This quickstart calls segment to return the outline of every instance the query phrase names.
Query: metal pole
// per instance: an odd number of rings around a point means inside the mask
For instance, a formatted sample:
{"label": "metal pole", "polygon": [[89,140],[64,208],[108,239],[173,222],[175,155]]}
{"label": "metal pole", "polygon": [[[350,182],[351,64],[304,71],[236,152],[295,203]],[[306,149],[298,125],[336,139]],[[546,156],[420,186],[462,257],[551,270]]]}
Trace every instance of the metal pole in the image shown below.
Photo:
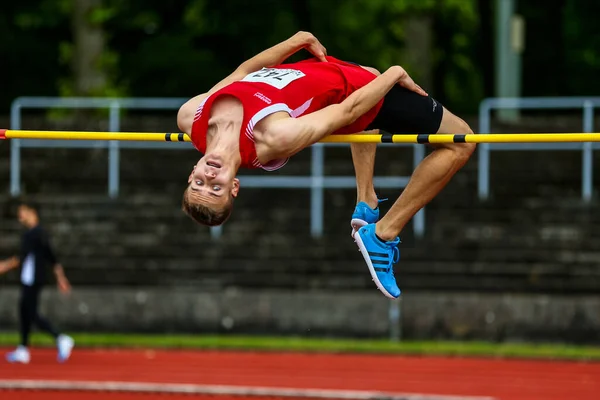
{"label": "metal pole", "polygon": [[[518,97],[520,94],[519,80],[520,68],[520,51],[522,51],[521,41],[518,36],[523,34],[522,24],[522,20],[515,15],[515,0],[496,0],[496,40],[495,93],[496,97]],[[503,109],[498,112],[498,116],[501,120],[508,121],[515,121],[519,116],[519,111],[514,109]]]}
{"label": "metal pole", "polygon": [[[116,198],[119,194],[120,175],[119,171],[120,167],[120,160],[119,141],[113,140],[109,142],[109,162],[108,169],[109,181],[108,194],[110,198]],[[109,132],[119,132],[120,128],[120,105],[118,101],[113,101],[110,106],[109,121]]]}
{"label": "metal pole", "polygon": [[311,173],[312,182],[311,185],[311,236],[314,238],[318,238],[322,237],[323,231],[324,205],[323,174],[324,158],[324,146],[321,144],[316,144],[312,146]]}
{"label": "metal pole", "polygon": [[222,225],[220,226],[215,226],[210,228],[210,234],[212,239],[216,239],[220,238],[222,234],[223,227]]}
{"label": "metal pole", "polygon": [[[425,209],[423,206],[416,214],[413,221],[413,227],[414,233],[416,238],[420,238],[424,237],[426,227],[425,226]],[[414,145],[414,153],[413,170],[418,166],[425,156],[425,150],[424,146]]]}
{"label": "metal pole", "polygon": [[[479,144],[478,173],[478,194],[480,200],[487,200],[489,197],[489,175],[490,153],[490,144]],[[491,107],[488,102],[485,100],[480,104],[479,115],[480,120],[479,134],[489,134],[491,129],[490,127]]]}
{"label": "metal pole", "polygon": [[388,308],[390,331],[390,341],[394,342],[398,342],[402,337],[402,329],[401,314],[402,298],[397,298],[399,299],[389,301],[389,310]]}
{"label": "metal pole", "polygon": [[[593,149],[592,142],[585,142],[583,147],[582,168],[582,197],[584,202],[588,203],[592,200],[593,194]],[[590,101],[585,101],[583,107],[583,132],[593,132],[594,122],[594,104]]]}
{"label": "metal pole", "polygon": [[[11,140],[11,149],[10,172],[10,194],[14,197],[19,196],[21,192],[20,181],[20,169],[21,165],[20,148],[20,140]],[[14,100],[11,106],[11,128],[16,130],[21,129],[21,106],[18,100]]]}

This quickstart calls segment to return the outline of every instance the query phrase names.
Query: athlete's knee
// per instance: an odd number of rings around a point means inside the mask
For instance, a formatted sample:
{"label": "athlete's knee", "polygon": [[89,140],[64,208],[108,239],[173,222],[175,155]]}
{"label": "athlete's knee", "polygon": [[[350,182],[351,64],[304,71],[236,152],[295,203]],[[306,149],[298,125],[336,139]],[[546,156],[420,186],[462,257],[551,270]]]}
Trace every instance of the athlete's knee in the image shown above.
{"label": "athlete's knee", "polygon": [[[470,126],[462,119],[445,109],[444,108],[444,113],[439,131],[439,133],[447,133],[465,135],[475,134],[474,133]],[[444,147],[452,150],[457,162],[463,164],[467,162],[475,151],[476,147],[476,143],[453,143],[444,146]]]}
{"label": "athlete's knee", "polygon": [[[456,147],[457,152],[458,151],[460,159],[465,162],[472,156],[476,149],[476,143],[463,143]],[[464,120],[458,118],[459,122],[458,122],[461,134],[465,134],[467,135],[474,134],[473,130],[470,127]]]}

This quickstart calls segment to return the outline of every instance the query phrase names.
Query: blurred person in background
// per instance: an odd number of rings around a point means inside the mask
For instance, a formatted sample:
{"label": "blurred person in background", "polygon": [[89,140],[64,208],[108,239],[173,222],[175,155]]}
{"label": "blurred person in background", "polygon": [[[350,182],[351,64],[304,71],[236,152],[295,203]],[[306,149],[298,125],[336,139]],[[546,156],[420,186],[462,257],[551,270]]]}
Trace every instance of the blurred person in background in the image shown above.
{"label": "blurred person in background", "polygon": [[23,201],[18,204],[17,212],[18,220],[27,229],[22,237],[20,256],[15,256],[0,262],[0,275],[20,266],[21,270],[21,295],[19,307],[21,341],[17,349],[7,354],[6,358],[8,362],[28,364],[30,360],[29,341],[31,326],[33,322],[42,330],[53,336],[56,341],[58,352],[57,358],[60,363],[68,360],[74,345],[72,338],[59,332],[50,322],[39,314],[38,309],[39,298],[46,282],[48,268],[52,267],[57,281],[58,289],[64,294],[70,293],[71,287],[62,266],[58,261],[50,242],[48,234],[41,225],[37,206],[29,202]]}

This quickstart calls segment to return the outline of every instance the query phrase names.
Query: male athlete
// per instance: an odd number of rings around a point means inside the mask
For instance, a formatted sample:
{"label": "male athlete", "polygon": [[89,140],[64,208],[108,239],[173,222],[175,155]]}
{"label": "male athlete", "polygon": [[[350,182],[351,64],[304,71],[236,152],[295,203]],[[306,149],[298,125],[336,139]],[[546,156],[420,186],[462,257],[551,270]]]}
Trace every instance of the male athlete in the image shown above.
{"label": "male athlete", "polygon": [[[312,34],[300,32],[289,39],[261,53],[240,65],[232,74],[220,82],[208,92],[195,97],[182,106],[178,114],[178,128],[190,135],[193,143],[204,155],[192,170],[183,198],[183,210],[195,221],[208,226],[221,225],[229,216],[240,188],[236,174],[239,168],[261,168],[269,171],[281,168],[291,156],[331,134],[348,134],[377,129],[398,133],[472,133],[468,125],[426,94],[400,66],[393,66],[381,74],[374,69],[327,57],[325,49]],[[357,204],[351,222],[354,237],[377,286],[387,297],[396,298],[400,295],[392,267],[399,259],[399,234],[415,213],[429,202],[467,161],[475,149],[473,144],[436,144],[435,150],[416,168],[408,185],[386,215],[379,221],[378,200],[373,187],[373,178],[376,144],[352,144],[351,148],[357,183]],[[316,58],[292,64],[282,64],[285,59],[305,47]]]}
{"label": "male athlete", "polygon": [[57,286],[62,293],[69,293],[71,288],[70,284],[61,265],[58,261],[53,250],[47,233],[40,224],[37,208],[33,203],[21,202],[18,207],[18,220],[27,230],[22,236],[21,254],[0,262],[0,275],[21,265],[21,296],[19,308],[21,341],[16,350],[7,354],[6,358],[8,362],[26,364],[30,362],[30,353],[28,349],[31,325],[35,323],[39,328],[53,336],[56,341],[58,352],[57,358],[60,363],[68,360],[74,345],[73,339],[66,335],[62,334],[38,313],[38,305],[40,296],[46,282],[47,269],[52,266],[57,282]]}

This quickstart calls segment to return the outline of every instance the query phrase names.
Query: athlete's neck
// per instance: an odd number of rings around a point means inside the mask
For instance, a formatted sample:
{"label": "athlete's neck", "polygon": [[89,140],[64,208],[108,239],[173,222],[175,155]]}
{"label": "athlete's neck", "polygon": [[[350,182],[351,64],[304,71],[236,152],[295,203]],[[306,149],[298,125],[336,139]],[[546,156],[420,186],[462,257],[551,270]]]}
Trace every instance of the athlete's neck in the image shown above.
{"label": "athlete's neck", "polygon": [[206,155],[213,155],[225,160],[232,167],[238,168],[241,164],[241,160],[239,144],[239,130],[237,133],[230,130],[220,131],[217,128],[211,136],[209,128],[209,132],[207,135]]}
{"label": "athlete's neck", "polygon": [[240,149],[239,145],[241,127],[243,120],[243,106],[239,100],[230,96],[222,96],[215,100],[211,109],[206,138],[206,154],[211,154],[216,155],[229,162],[238,167],[241,163]]}

